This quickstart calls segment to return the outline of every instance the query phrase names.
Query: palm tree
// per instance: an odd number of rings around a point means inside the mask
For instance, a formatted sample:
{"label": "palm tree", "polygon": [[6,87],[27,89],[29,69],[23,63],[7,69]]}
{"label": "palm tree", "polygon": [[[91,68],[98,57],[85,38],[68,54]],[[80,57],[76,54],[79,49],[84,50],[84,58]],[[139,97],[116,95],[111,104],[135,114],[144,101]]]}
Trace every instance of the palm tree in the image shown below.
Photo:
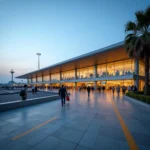
{"label": "palm tree", "polygon": [[126,50],[128,54],[131,58],[144,58],[145,66],[145,83],[144,94],[147,95],[148,95],[148,91],[149,77],[149,66],[150,48],[150,6],[144,11],[137,11],[135,14],[136,18],[135,22],[129,21],[125,26],[125,31],[127,34],[125,38],[124,43]]}

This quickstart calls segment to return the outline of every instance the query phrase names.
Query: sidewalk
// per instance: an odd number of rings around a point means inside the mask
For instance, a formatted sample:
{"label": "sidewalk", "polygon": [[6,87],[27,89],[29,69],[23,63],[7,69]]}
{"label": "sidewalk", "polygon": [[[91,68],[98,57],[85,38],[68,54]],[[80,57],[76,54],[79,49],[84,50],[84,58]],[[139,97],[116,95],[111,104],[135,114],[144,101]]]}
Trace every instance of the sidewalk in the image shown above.
{"label": "sidewalk", "polygon": [[[109,92],[103,93],[92,92],[89,99],[86,92],[76,92],[72,92],[70,96],[71,101],[67,102],[63,108],[61,105],[61,101],[55,101],[42,104],[0,113],[0,147],[4,150],[72,150],[128,150],[132,147],[141,150],[150,150],[150,110],[140,105],[135,105],[131,102],[121,96],[114,96]],[[132,143],[128,142],[128,138],[131,138],[131,142]],[[123,130],[127,128],[129,130]]]}

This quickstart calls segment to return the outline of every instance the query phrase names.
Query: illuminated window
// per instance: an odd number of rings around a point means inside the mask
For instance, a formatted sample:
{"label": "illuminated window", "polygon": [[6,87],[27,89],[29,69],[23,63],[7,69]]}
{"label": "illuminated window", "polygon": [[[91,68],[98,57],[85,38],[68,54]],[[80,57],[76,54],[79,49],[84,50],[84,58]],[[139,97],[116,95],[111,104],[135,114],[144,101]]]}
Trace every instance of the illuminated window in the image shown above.
{"label": "illuminated window", "polygon": [[93,78],[94,76],[94,67],[89,67],[87,68],[77,69],[77,78]]}
{"label": "illuminated window", "polygon": [[51,74],[51,79],[52,81],[59,80],[60,80],[60,73],[54,73],[56,74]]}
{"label": "illuminated window", "polygon": [[75,79],[75,70],[70,71],[62,72],[61,76],[62,80],[70,80]]}
{"label": "illuminated window", "polygon": [[123,74],[123,61],[117,61],[119,62],[115,62],[115,71],[114,75],[117,76],[122,76]]}
{"label": "illuminated window", "polygon": [[42,77],[37,77],[37,82],[42,82]]}
{"label": "illuminated window", "polygon": [[132,66],[133,68],[132,61],[131,59],[127,59],[129,60],[124,60],[123,63],[123,75],[129,75],[133,74],[133,70]]}
{"label": "illuminated window", "polygon": [[36,82],[36,78],[32,78],[32,82],[35,83]]}
{"label": "illuminated window", "polygon": [[27,82],[30,83],[31,83],[31,79],[28,79]]}
{"label": "illuminated window", "polygon": [[102,65],[98,65],[97,68],[97,77],[106,77],[107,75],[106,68],[106,64]]}
{"label": "illuminated window", "polygon": [[115,76],[115,68],[114,63],[108,63],[107,66],[107,75],[108,77]]}
{"label": "illuminated window", "polygon": [[44,83],[46,81],[50,81],[50,75],[44,75],[43,78]]}

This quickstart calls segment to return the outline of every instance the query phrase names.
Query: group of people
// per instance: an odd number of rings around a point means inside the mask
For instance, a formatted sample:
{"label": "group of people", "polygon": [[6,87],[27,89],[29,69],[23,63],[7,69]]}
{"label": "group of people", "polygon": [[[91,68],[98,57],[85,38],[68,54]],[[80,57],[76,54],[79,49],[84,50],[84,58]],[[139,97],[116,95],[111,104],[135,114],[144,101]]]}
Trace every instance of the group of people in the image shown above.
{"label": "group of people", "polygon": [[[90,95],[90,91],[93,90],[92,87],[88,86],[87,88],[88,98]],[[102,89],[104,93],[105,87],[105,86],[100,87],[102,86],[98,86],[98,88],[97,88],[99,91],[100,93],[101,89]]]}
{"label": "group of people", "polygon": [[102,86],[98,86],[98,88],[97,88],[100,93],[102,89],[103,93],[105,90],[105,86],[100,87]]}
{"label": "group of people", "polygon": [[[112,90],[113,94],[115,93],[115,90],[119,96],[121,89],[122,89],[123,94],[125,94],[125,93],[127,89],[129,93],[129,91],[136,92],[137,90],[137,89],[136,85],[134,85],[130,86],[130,85],[127,87],[123,85],[124,86],[120,87],[118,84],[118,86],[114,87],[116,86],[112,86],[108,89]],[[98,86],[98,88],[97,88],[100,93],[102,89],[104,93],[105,89],[105,86],[100,87],[102,86]],[[88,98],[90,96],[90,92],[92,88],[89,86],[87,88]]]}
{"label": "group of people", "polygon": [[115,89],[114,85],[113,87],[111,87],[113,94],[114,94],[116,88],[116,91],[118,94],[119,95],[121,87],[122,89],[123,94],[125,94],[125,93],[127,89],[129,93],[129,91],[136,92],[137,90],[137,89],[136,85],[132,85],[132,86],[129,85],[128,87],[124,86],[120,87],[119,84]]}

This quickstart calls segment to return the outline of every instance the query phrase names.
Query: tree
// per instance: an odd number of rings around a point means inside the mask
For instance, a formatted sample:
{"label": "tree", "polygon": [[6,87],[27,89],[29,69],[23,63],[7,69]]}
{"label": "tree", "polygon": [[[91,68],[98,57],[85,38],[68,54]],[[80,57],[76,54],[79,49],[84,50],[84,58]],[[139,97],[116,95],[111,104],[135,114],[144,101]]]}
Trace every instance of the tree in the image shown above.
{"label": "tree", "polygon": [[145,83],[144,94],[147,95],[148,95],[149,76],[149,66],[150,48],[150,5],[146,10],[142,11],[137,11],[135,14],[136,18],[135,22],[129,21],[125,26],[125,31],[127,34],[124,40],[124,44],[127,52],[130,57],[133,58],[144,58],[145,68]]}

